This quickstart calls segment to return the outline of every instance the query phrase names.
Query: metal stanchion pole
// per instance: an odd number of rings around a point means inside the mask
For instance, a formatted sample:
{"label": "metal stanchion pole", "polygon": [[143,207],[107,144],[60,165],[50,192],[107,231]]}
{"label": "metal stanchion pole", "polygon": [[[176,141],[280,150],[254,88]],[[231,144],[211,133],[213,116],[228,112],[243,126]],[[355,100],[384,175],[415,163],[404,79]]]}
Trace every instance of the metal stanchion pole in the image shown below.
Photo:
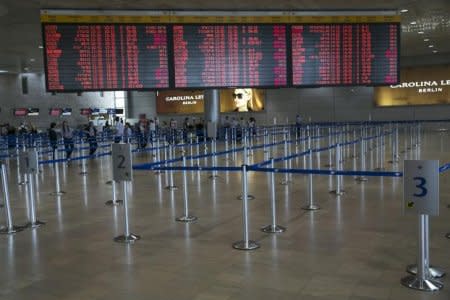
{"label": "metal stanchion pole", "polygon": [[112,188],[112,200],[109,200],[105,202],[106,205],[111,206],[116,206],[121,205],[123,204],[123,200],[118,200],[117,197],[116,187],[116,183],[113,179],[111,184]]}
{"label": "metal stanchion pole", "polygon": [[[169,185],[165,187],[168,190],[175,190],[179,188],[174,184],[174,179],[173,170],[169,170]],[[173,149],[172,145],[169,145],[169,160],[172,160],[173,158]],[[166,165],[167,167],[167,164]]]}
{"label": "metal stanchion pole", "polygon": [[247,179],[247,165],[244,164],[242,167],[242,185],[243,199],[242,203],[243,217],[243,240],[233,243],[233,248],[240,250],[252,250],[256,249],[260,247],[260,245],[254,241],[250,240],[249,241],[248,218],[248,202]]}
{"label": "metal stanchion pole", "polygon": [[[424,231],[425,257],[425,261],[427,261],[429,265],[428,266],[428,270],[431,277],[436,278],[440,278],[444,277],[446,273],[441,269],[430,265],[429,243],[429,216],[425,214],[424,227]],[[417,264],[414,264],[407,266],[407,272],[413,275],[417,275],[418,270],[417,268]]]}
{"label": "metal stanchion pole", "polygon": [[[248,162],[247,153],[248,150],[246,145],[244,141],[243,159],[243,165],[247,166],[247,160]],[[250,194],[248,194],[247,185],[247,181],[246,184],[246,199],[248,200],[252,200],[256,198],[252,195]],[[237,197],[238,200],[242,200],[244,197],[244,195],[241,195]]]}
{"label": "metal stanchion pole", "polygon": [[[288,155],[288,147],[287,134],[285,134],[284,147],[284,156],[287,157]],[[286,185],[290,182],[289,177],[287,172],[284,173],[284,179],[279,183],[282,185]],[[288,169],[288,162],[286,158],[284,161],[284,168],[287,169]]]}
{"label": "metal stanchion pole", "polygon": [[[310,173],[308,176],[308,195],[309,203],[305,206],[301,207],[303,208],[301,209],[313,211],[318,210],[321,208],[319,206],[314,204],[313,183],[313,175]],[[311,138],[312,137],[308,136],[308,143],[309,151],[308,160],[309,164],[308,168],[312,171],[313,165],[312,159],[313,153],[311,147]]]}
{"label": "metal stanchion pole", "polygon": [[[263,227],[260,229],[264,232],[269,233],[280,233],[285,231],[287,229],[284,227],[276,224],[276,206],[275,185],[275,172],[273,171],[270,173],[271,195],[271,209],[272,217],[271,224]],[[274,160],[275,159],[271,158],[271,168],[273,169],[274,167]]]}
{"label": "metal stanchion pole", "polygon": [[[360,171],[366,171],[366,164],[365,147],[365,141],[363,137],[360,140]],[[356,177],[355,180],[361,182],[368,181],[368,178],[365,176],[361,175]]]}
{"label": "metal stanchion pole", "polygon": [[426,235],[429,234],[426,230],[426,223],[429,215],[421,214],[419,215],[418,238],[418,256],[417,271],[417,275],[410,275],[403,278],[401,280],[402,285],[410,288],[419,290],[424,291],[437,291],[443,288],[443,284],[439,281],[434,279],[431,275],[429,269],[429,262],[426,258],[426,254],[429,250],[426,243]]}
{"label": "metal stanchion pole", "polygon": [[[187,171],[185,168],[183,171],[183,187],[184,207],[184,214],[176,219],[176,221],[183,222],[192,222],[196,220],[197,220],[197,216],[189,215],[189,204],[187,178]],[[183,167],[186,168],[186,158],[187,157],[183,156]]]}
{"label": "metal stanchion pole", "polygon": [[[336,196],[340,196],[344,194],[346,192],[341,188],[342,180],[341,175],[336,175],[336,189],[330,192],[330,193],[334,193]],[[335,157],[336,161],[335,160],[336,167],[336,171],[340,171],[341,169],[341,146],[338,142],[336,145],[336,153]]]}
{"label": "metal stanchion pole", "polygon": [[6,227],[4,227],[0,228],[0,234],[12,234],[23,230],[24,228],[23,227],[14,225],[12,213],[10,203],[10,198],[6,167],[4,163],[0,162],[1,168],[2,189],[3,193],[4,203],[5,207]]}
{"label": "metal stanchion pole", "polygon": [[[212,166],[214,169],[217,165],[217,158],[216,151],[217,153],[216,144],[216,139],[214,138],[212,138],[211,145],[212,151],[211,151],[213,155],[212,160]],[[213,180],[217,179],[219,177],[216,170],[213,170],[209,178]]]}
{"label": "metal stanchion pole", "polygon": [[124,223],[125,231],[124,235],[121,235],[114,238],[115,243],[116,242],[123,243],[133,243],[141,238],[139,235],[137,235],[130,233],[129,227],[129,223],[128,202],[128,185],[127,181],[123,181],[122,184],[123,184],[124,200]]}
{"label": "metal stanchion pole", "polygon": [[30,217],[29,222],[25,225],[26,227],[35,228],[39,227],[45,224],[45,222],[39,221],[37,218],[36,205],[35,201],[34,180],[34,174],[30,172],[27,174],[29,202],[30,212]]}
{"label": "metal stanchion pole", "polygon": [[61,190],[60,185],[59,165],[58,160],[59,158],[58,149],[55,149],[55,158],[56,162],[54,162],[55,176],[55,192],[53,193],[52,194],[56,196],[60,196],[65,194],[65,192]]}

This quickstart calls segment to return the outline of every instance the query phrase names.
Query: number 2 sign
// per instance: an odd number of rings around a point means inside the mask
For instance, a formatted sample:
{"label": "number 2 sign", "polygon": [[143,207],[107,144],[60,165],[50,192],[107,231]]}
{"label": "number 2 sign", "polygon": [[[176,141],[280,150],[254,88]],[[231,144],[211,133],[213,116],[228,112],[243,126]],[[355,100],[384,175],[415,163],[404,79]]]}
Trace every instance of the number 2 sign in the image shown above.
{"label": "number 2 sign", "polygon": [[131,150],[131,144],[112,144],[112,153],[113,175],[113,181],[132,181],[132,173]]}
{"label": "number 2 sign", "polygon": [[404,171],[403,175],[404,179],[404,185],[403,208],[404,213],[425,214],[433,216],[439,215],[439,160],[404,160]]}

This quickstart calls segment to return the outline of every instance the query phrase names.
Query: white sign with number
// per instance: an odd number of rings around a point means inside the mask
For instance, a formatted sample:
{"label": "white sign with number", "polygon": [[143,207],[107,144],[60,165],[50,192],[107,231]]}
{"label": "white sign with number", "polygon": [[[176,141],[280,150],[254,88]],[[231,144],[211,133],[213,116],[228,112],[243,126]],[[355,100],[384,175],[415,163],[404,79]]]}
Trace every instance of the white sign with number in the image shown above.
{"label": "white sign with number", "polygon": [[28,150],[30,151],[21,152],[19,155],[19,168],[21,173],[24,174],[36,173],[38,170],[38,154],[36,150]]}
{"label": "white sign with number", "polygon": [[439,216],[439,160],[404,160],[404,170],[403,174],[404,182],[403,212],[407,214],[411,213],[416,214],[424,214],[432,216]]}
{"label": "white sign with number", "polygon": [[131,144],[119,144],[115,143],[117,144],[112,144],[112,153],[113,175],[113,181],[132,181],[132,172],[131,149]]}

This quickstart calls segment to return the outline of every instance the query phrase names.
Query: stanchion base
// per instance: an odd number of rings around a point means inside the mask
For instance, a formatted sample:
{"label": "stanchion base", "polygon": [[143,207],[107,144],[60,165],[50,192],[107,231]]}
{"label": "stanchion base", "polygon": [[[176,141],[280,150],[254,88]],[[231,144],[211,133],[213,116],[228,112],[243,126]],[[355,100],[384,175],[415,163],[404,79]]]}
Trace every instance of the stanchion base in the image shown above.
{"label": "stanchion base", "polygon": [[[429,271],[430,275],[434,278],[441,278],[445,276],[446,274],[444,271],[439,268],[433,267],[434,266],[429,266]],[[406,269],[407,272],[413,275],[417,275],[417,265],[415,264],[410,264],[412,265],[408,265]]]}
{"label": "stanchion base", "polygon": [[282,226],[276,225],[269,225],[262,227],[261,230],[262,231],[266,233],[281,233],[286,231],[286,228]]}
{"label": "stanchion base", "polygon": [[214,180],[220,177],[219,175],[212,175],[208,176],[209,179]]}
{"label": "stanchion base", "polygon": [[24,230],[25,228],[22,226],[12,226],[12,228],[5,227],[1,228],[0,229],[0,234],[13,234]]}
{"label": "stanchion base", "polygon": [[341,196],[345,194],[345,191],[344,190],[336,191],[338,190],[333,190],[328,193],[335,194],[337,196]]}
{"label": "stanchion base", "polygon": [[177,190],[178,188],[178,186],[166,186],[165,189],[168,190]]}
{"label": "stanchion base", "polygon": [[408,276],[401,279],[401,284],[409,288],[424,291],[432,292],[440,290],[443,288],[443,284],[440,282],[436,280],[429,278],[431,279],[421,279],[415,276],[411,275]]}
{"label": "stanchion base", "polygon": [[321,208],[317,205],[313,205],[315,204],[311,205],[307,205],[302,207],[303,210],[311,211],[315,211],[320,209]]}
{"label": "stanchion base", "polygon": [[[247,195],[247,200],[252,200],[256,198],[252,195]],[[241,195],[236,198],[239,200],[243,200],[243,196]]]}
{"label": "stanchion base", "polygon": [[355,181],[361,182],[365,182],[368,181],[368,178],[363,176],[357,176],[355,179]]}
{"label": "stanchion base", "polygon": [[182,215],[184,216],[177,217],[175,220],[179,222],[183,222],[187,223],[196,221],[198,218],[196,216],[186,215]]}
{"label": "stanchion base", "polygon": [[109,180],[105,182],[105,184],[110,185],[112,185],[113,180],[112,182],[112,180]]}
{"label": "stanchion base", "polygon": [[254,241],[249,240],[247,242],[243,240],[233,243],[232,246],[233,248],[239,250],[254,250],[260,248],[260,245]]}
{"label": "stanchion base", "polygon": [[125,235],[121,235],[114,238],[114,241],[120,243],[126,243],[131,244],[141,239],[141,237],[137,235],[133,234],[131,234],[127,236]]}
{"label": "stanchion base", "polygon": [[373,170],[377,171],[381,171],[386,169],[382,167],[376,167],[378,168],[374,168]]}
{"label": "stanchion base", "polygon": [[123,200],[119,200],[113,201],[114,200],[109,200],[105,202],[105,205],[110,206],[118,206],[123,205]]}
{"label": "stanchion base", "polygon": [[61,196],[67,193],[64,191],[59,191],[61,192],[56,192],[50,193],[50,195],[55,196]]}
{"label": "stanchion base", "polygon": [[286,182],[286,180],[282,180],[280,183],[280,185],[289,185],[289,183],[293,182],[291,180],[287,180]]}
{"label": "stanchion base", "polygon": [[31,222],[30,222],[26,224],[25,225],[24,227],[28,228],[32,228],[32,229],[40,227],[46,224],[44,223],[46,222],[43,222],[38,220],[34,222],[35,223]]}

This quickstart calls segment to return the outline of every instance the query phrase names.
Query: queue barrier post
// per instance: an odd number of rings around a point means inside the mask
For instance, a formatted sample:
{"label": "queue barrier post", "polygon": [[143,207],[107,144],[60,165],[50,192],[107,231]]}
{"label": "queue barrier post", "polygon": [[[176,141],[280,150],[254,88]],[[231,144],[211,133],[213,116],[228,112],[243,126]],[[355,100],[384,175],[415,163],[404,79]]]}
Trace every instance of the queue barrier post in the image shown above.
{"label": "queue barrier post", "polygon": [[6,167],[4,163],[0,162],[1,167],[1,171],[2,187],[4,201],[6,222],[6,227],[4,227],[0,228],[0,234],[13,234],[17,232],[21,231],[24,229],[23,227],[14,225],[13,221],[13,217],[10,204],[10,198],[8,182],[7,173]]}
{"label": "queue barrier post", "polygon": [[[287,139],[288,139],[287,133],[285,133],[284,146],[284,156],[286,157],[289,155],[288,152],[288,143]],[[279,183],[282,185],[287,185],[291,182],[289,179],[288,172],[284,173],[284,179]],[[288,169],[288,160],[286,159],[284,161],[284,168],[287,169]]]}
{"label": "queue barrier post", "polygon": [[[238,196],[237,199],[239,200],[243,200],[244,198],[248,200],[252,200],[256,198],[253,195],[249,194],[248,194],[247,184],[246,187],[245,189],[246,191],[245,195],[243,194]],[[247,154],[248,148],[247,150],[247,146],[244,142],[243,159],[243,165],[247,165]],[[246,172],[245,175],[247,175]],[[243,178],[242,180],[244,180]],[[246,181],[246,185],[247,183]]]}
{"label": "queue barrier post", "polygon": [[[365,141],[363,137],[361,137],[360,142],[360,170],[362,171],[366,171],[366,164],[365,145]],[[366,176],[362,175],[355,177],[356,182],[357,181],[362,182],[368,181],[368,179]]]}
{"label": "queue barrier post", "polygon": [[196,221],[198,218],[195,216],[189,214],[189,207],[188,186],[187,179],[186,162],[186,158],[187,157],[183,156],[183,168],[184,166],[183,173],[183,190],[184,210],[184,214],[181,216],[176,218],[176,221],[180,222],[184,222],[187,223]]}
{"label": "queue barrier post", "polygon": [[132,171],[132,166],[131,145],[129,144],[118,143],[112,145],[112,158],[113,180],[118,182],[122,182],[123,186],[124,199],[123,203],[124,211],[124,234],[118,236],[114,238],[114,241],[120,243],[126,243],[130,244],[135,242],[141,238],[141,237],[130,232],[129,220],[128,201],[128,183],[132,184],[132,180],[133,176]]}
{"label": "queue barrier post", "polygon": [[[314,204],[313,183],[313,176],[312,174],[308,174],[308,204],[302,207],[303,210],[313,211],[321,209],[318,205]],[[313,167],[312,159],[313,153],[311,147],[311,138],[312,137],[308,136],[309,155],[308,156],[308,167],[311,171]]]}
{"label": "queue barrier post", "polygon": [[34,187],[35,187],[34,179],[36,174],[38,170],[38,154],[36,150],[30,150],[22,154],[22,163],[24,166],[23,170],[27,177],[28,195],[29,218],[28,223],[24,226],[31,228],[38,228],[46,223],[37,219],[37,211],[35,197],[35,191]]}
{"label": "queue barrier post", "polygon": [[247,165],[244,164],[242,167],[242,190],[243,196],[242,196],[243,224],[243,240],[238,241],[232,244],[232,248],[240,250],[254,250],[260,248],[260,245],[256,242],[249,239],[248,220],[249,216],[248,215],[248,201],[247,178]]}
{"label": "queue barrier post", "polygon": [[[335,194],[336,196],[340,196],[344,194],[346,192],[342,189],[341,184],[342,186],[342,175],[336,175],[336,189],[330,192],[331,193]],[[340,171],[341,169],[341,146],[338,142],[336,145],[336,153],[335,157],[336,171]]]}
{"label": "queue barrier post", "polygon": [[59,162],[58,164],[59,154],[59,152],[57,148],[55,150],[55,158],[54,156],[55,162],[52,164],[54,165],[55,173],[55,192],[51,194],[53,195],[58,196],[61,196],[65,194],[65,192],[61,190],[60,183]]}
{"label": "queue barrier post", "polygon": [[[271,196],[271,224],[263,227],[260,229],[264,232],[269,233],[281,233],[287,230],[286,229],[286,228],[277,224],[276,219],[276,201],[275,180],[275,173],[273,170],[270,174]],[[275,159],[271,158],[271,168],[274,168],[274,160]]]}

